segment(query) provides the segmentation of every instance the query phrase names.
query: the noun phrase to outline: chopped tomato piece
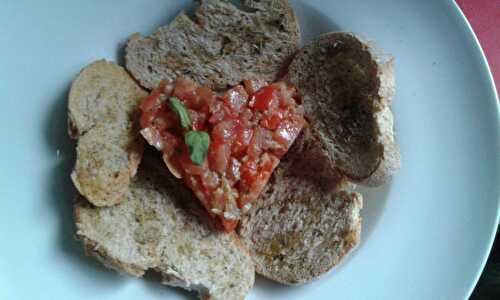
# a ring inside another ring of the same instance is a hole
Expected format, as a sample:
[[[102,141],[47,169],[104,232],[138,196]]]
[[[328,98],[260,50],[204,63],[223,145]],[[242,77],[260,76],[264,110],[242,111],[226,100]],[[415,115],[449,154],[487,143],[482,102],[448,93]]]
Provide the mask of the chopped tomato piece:
[[[205,130],[206,128],[206,122],[207,114],[202,111],[197,111],[192,109],[188,109],[188,111],[192,124],[193,129],[196,130]]]
[[[241,156],[245,153],[245,151],[249,145],[253,136],[253,131],[251,128],[242,126],[240,123],[236,131],[235,139],[232,146],[232,152],[234,155]]]
[[[252,185],[256,179],[258,165],[257,167],[257,162],[254,158],[254,160],[248,159],[247,161],[243,162],[242,166],[240,167],[241,179],[241,185],[243,189],[249,189]]]
[[[238,224],[238,220],[229,220],[224,218],[220,218],[223,231],[228,232],[228,233],[234,231],[234,230]]]
[[[185,173],[191,175],[201,175],[205,172],[206,166],[206,162],[204,165],[200,166],[197,165],[192,162],[187,152],[184,152],[179,158],[178,156],[178,160]]]
[[[229,164],[227,171],[227,176],[228,180],[232,183],[235,183],[239,181],[241,177],[241,163],[238,159],[234,158],[232,158]]]
[[[155,118],[152,123],[153,123],[154,127],[161,131],[170,128],[174,127],[179,122],[176,114],[170,111],[164,110],[160,110],[162,111],[156,112]]]
[[[294,122],[290,121],[283,121],[278,127],[274,135],[275,140],[282,145],[288,150],[293,142],[298,136],[301,130],[304,125],[305,121],[299,121]]]
[[[271,130],[275,130],[281,122],[282,120],[282,116],[279,114],[273,114],[271,115],[266,117],[262,119],[260,124],[264,127]]]
[[[266,86],[257,91],[254,95],[255,99],[254,108],[258,110],[264,111],[271,107],[273,102],[277,100],[276,98],[275,91],[276,93],[276,88],[272,86]]]
[[[196,88],[196,96],[191,103],[191,107],[198,110],[210,107],[215,100],[216,99],[216,95],[210,88],[203,86],[201,86]]]
[[[196,90],[197,86],[195,82],[189,79],[185,78],[178,78],[175,82],[175,87],[173,92],[173,96],[177,97],[185,101],[188,107],[191,108],[191,107],[195,108],[197,103],[196,102]]]
[[[238,121],[233,119],[227,119],[223,121],[222,121],[214,126],[211,135],[214,140],[231,144],[232,140],[235,138],[235,134],[236,128]]]
[[[149,111],[155,108],[161,104],[160,95],[164,92],[166,84],[166,82],[165,81],[161,81],[158,87],[152,91],[152,93],[143,100],[142,101],[139,107],[143,112]]]
[[[248,95],[244,88],[240,85],[238,85],[231,89],[226,92],[223,98],[226,103],[233,111],[238,113],[240,112],[245,108],[248,101]]]
[[[147,128],[152,127],[153,122],[156,118],[157,114],[157,112],[153,111],[146,111],[142,113],[142,115],[140,121],[141,128]]]
[[[220,184],[220,178],[218,174],[216,172],[212,171],[206,171],[208,172],[203,172],[203,174],[201,176],[201,180],[202,184],[206,189],[211,190],[215,190]]]
[[[231,152],[230,145],[226,144],[222,142],[218,142],[215,140],[209,147],[208,159],[210,163],[210,169],[218,172],[221,174],[225,173],[226,170],[229,163]]]

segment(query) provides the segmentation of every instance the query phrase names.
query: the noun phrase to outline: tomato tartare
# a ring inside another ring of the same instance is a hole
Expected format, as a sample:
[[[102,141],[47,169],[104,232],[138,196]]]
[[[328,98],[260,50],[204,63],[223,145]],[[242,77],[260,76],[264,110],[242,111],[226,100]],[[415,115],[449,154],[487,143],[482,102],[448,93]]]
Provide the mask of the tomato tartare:
[[[212,216],[217,217],[223,230],[229,232],[235,228],[242,214],[249,210],[252,204],[259,196],[282,157],[288,150],[306,123],[303,114],[303,108],[296,102],[296,88],[282,82],[269,84],[259,80],[246,80],[223,93],[216,93],[207,87],[198,85],[189,79],[179,78],[173,82],[162,81],[140,104],[141,116],[141,133],[148,143],[163,153],[163,160],[174,176],[182,178],[186,185],[192,190]]]

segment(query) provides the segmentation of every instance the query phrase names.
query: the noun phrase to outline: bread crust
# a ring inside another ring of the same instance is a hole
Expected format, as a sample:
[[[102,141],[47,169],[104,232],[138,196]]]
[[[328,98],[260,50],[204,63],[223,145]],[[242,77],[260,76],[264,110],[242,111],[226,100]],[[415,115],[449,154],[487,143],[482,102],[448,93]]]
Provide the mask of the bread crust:
[[[324,34],[313,40],[300,50],[290,65],[286,79],[296,86],[302,95],[303,104],[310,122],[312,134],[320,141],[322,149],[329,153],[328,157],[335,162],[331,171],[338,170],[351,180],[368,186],[377,186],[388,182],[400,167],[400,154],[394,138],[392,113],[390,106],[395,92],[394,61],[392,57],[384,53],[371,42],[367,42],[352,33],[337,32]]]

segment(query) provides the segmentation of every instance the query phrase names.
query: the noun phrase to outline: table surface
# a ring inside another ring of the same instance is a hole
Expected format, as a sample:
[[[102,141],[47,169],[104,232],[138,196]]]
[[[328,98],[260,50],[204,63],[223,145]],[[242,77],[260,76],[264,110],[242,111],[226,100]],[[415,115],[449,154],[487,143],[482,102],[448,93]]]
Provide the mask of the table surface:
[[[500,90],[500,13],[500,0],[457,0],[457,2],[471,24],[473,29],[476,34],[485,53],[495,80],[497,92]]]
[[[456,1],[469,21],[480,42],[487,59],[495,81],[497,92],[500,92],[500,0],[458,0]],[[470,299],[500,299],[500,234],[498,234],[494,244],[487,264],[473,294]]]

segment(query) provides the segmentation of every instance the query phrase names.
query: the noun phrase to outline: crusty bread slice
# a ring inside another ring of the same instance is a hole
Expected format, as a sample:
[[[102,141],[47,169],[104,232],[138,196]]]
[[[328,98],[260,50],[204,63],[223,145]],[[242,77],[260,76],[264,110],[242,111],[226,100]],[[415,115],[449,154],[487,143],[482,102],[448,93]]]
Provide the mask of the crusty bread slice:
[[[144,37],[136,33],[130,39],[126,48],[126,67],[142,86],[150,89],[156,87],[162,79],[172,80],[179,76],[188,76],[200,84],[209,86],[215,89],[222,89],[235,85],[244,79],[259,78],[268,81],[274,81],[287,60],[295,53],[299,46],[300,36],[298,21],[292,9],[286,0],[242,0],[240,8],[229,1],[215,0],[201,0],[196,10],[194,20],[182,12],[169,24],[160,28],[150,36]]]
[[[199,292],[201,299],[244,299],[254,283],[254,266],[250,256],[235,234],[226,234],[219,232],[213,228],[205,212],[200,206],[190,191],[171,175],[142,164],[137,176],[133,179],[122,203],[112,207],[95,208],[84,201],[78,202],[75,207],[75,218],[77,229],[77,236],[83,241],[87,254],[95,256],[108,267],[140,278],[148,270],[154,270],[161,274],[163,284],[181,287]],[[162,165],[159,160],[156,165]]]
[[[76,164],[71,177],[77,189],[87,199],[96,206],[107,206],[116,204],[121,200],[121,196],[127,191],[130,179],[135,173],[141,158],[143,149],[143,141],[138,132],[136,117],[136,111],[138,102],[147,95],[134,81],[123,68],[115,64],[101,60],[95,62],[84,68],[72,85],[69,95],[68,106],[69,133],[71,137],[78,139]]]
[[[302,102],[311,125],[312,132],[333,161],[335,167],[352,180],[372,186],[380,185],[390,180],[393,174],[399,169],[400,163],[399,151],[394,139],[392,114],[390,104],[395,91],[394,68],[392,57],[385,55],[371,43],[367,43],[350,33],[339,32],[321,35],[302,48],[290,64],[286,79],[296,86],[302,97]]]
[[[352,250],[357,246],[360,240],[361,228],[361,222],[360,211],[362,207],[362,196],[358,193],[343,191],[336,192],[326,191],[316,182],[303,180],[301,176],[296,176],[296,167],[293,161],[287,156],[274,171],[272,179],[261,196],[259,206],[254,208],[249,214],[242,219],[238,232],[252,255],[257,273],[274,280],[286,284],[298,284],[307,282],[325,273],[334,267]]]

